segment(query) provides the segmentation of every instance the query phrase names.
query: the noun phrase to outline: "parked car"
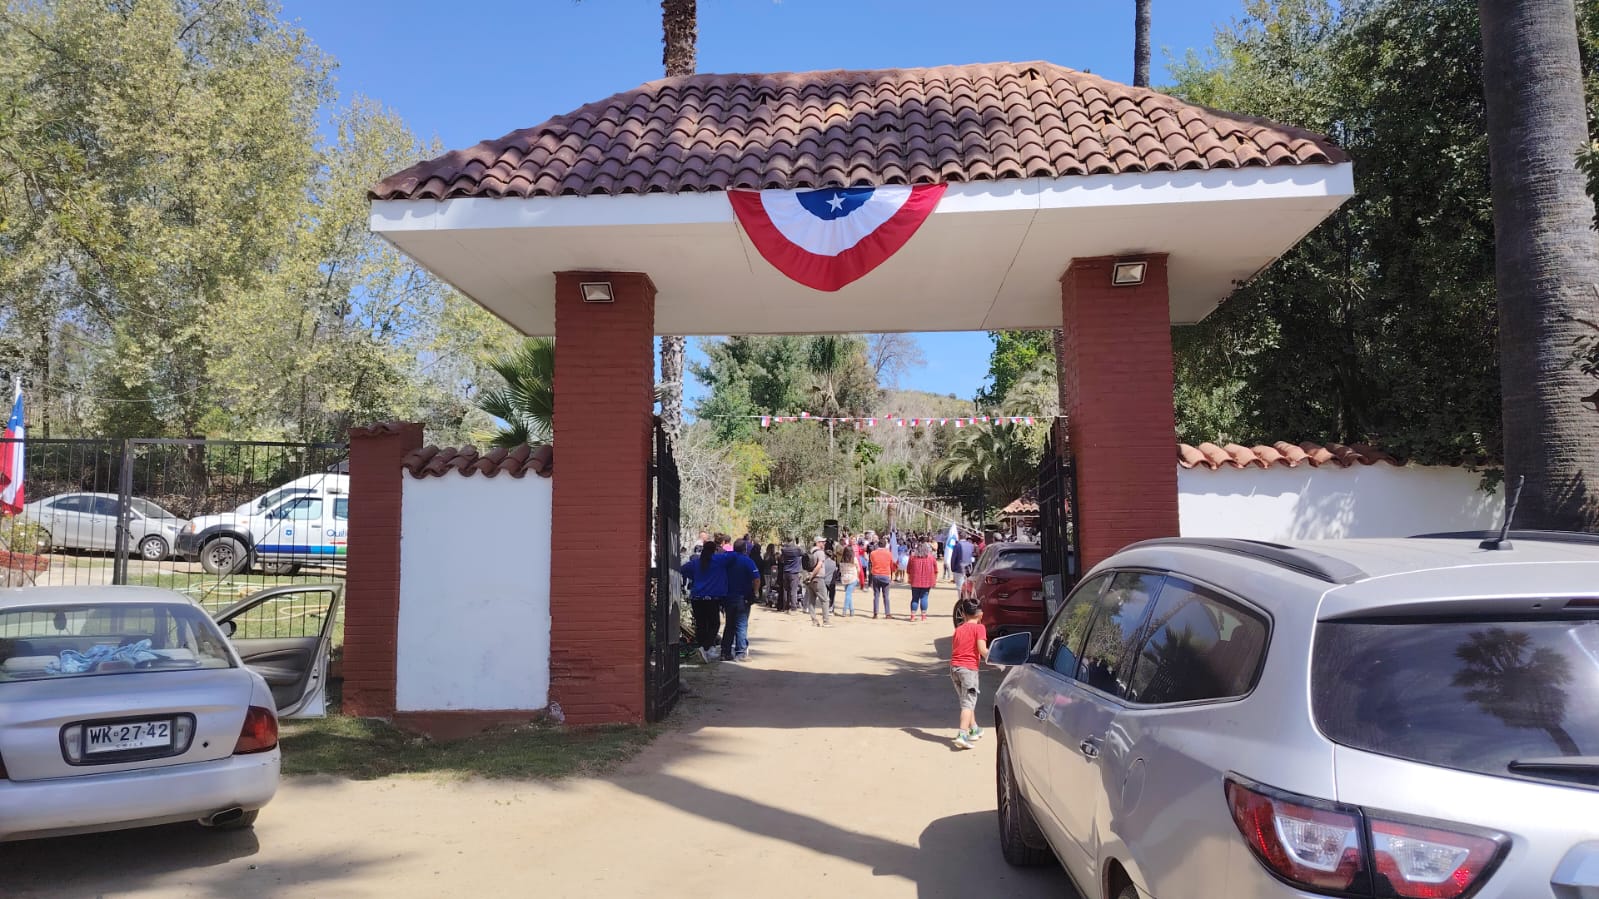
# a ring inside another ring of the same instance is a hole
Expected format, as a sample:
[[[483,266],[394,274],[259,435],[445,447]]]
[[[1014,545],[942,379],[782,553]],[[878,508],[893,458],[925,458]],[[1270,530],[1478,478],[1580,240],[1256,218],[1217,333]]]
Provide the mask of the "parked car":
[[[23,519],[44,529],[40,544],[53,548],[106,551],[114,551],[121,508],[118,494],[85,492],[62,494],[25,504]],[[146,561],[161,561],[169,556],[186,521],[148,500],[132,496],[129,501],[128,548]]]
[[[1035,635],[1042,631],[1047,619],[1042,578],[1041,553],[1038,543],[992,543],[984,549],[962,587],[962,598],[977,598],[982,608],[982,622],[991,641],[1006,634],[1023,632]]]
[[[264,494],[228,513],[195,517],[177,536],[178,553],[185,558],[198,560],[205,571],[211,574],[237,573],[256,565],[269,574],[293,574],[303,565],[343,567],[347,543],[349,475],[324,473],[303,477]]]
[[[1599,894],[1599,536],[1515,532],[1501,548],[1488,550],[1480,535],[1276,545],[1243,540],[1169,539],[1135,544],[1095,567],[1067,599],[1034,646],[1024,634],[993,642],[989,661],[1012,666],[995,696],[1000,840],[1005,857],[1017,865],[1059,859],[1085,897],[1182,899],[1322,896],[1563,899]]]
[[[38,587],[0,593],[0,810],[0,841],[190,821],[217,828],[248,828],[275,793],[279,776],[277,703],[265,678],[245,665],[218,626],[199,605],[179,593],[148,587]]]

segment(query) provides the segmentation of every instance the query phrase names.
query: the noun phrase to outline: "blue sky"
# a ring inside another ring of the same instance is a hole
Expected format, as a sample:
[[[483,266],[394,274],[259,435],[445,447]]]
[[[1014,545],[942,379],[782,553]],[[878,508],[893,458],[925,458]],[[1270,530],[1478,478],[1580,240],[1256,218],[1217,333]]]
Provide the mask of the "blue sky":
[[[425,0],[283,0],[284,16],[300,23],[314,42],[338,61],[337,85],[344,98],[361,93],[395,108],[421,137],[436,137],[454,149],[525,127],[661,75],[660,18],[657,0],[527,0],[512,4],[441,3]],[[1132,80],[1132,0],[1041,0],[1029,3],[991,3],[945,0],[699,0],[699,71],[743,72],[927,66],[960,63],[1043,59],[1124,81]],[[983,332],[916,334],[928,362],[899,386],[969,397],[984,383],[990,342]],[[1162,82],[1166,58],[1208,46],[1216,26],[1241,14],[1241,0],[1153,0],[1154,82]],[[690,384],[690,400],[702,392]]]

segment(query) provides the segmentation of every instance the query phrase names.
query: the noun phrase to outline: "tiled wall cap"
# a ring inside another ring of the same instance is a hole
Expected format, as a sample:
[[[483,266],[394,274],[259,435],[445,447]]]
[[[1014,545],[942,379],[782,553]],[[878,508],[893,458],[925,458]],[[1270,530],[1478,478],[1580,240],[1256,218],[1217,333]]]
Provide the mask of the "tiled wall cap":
[[[532,447],[525,444],[511,449],[494,448],[484,452],[470,445],[459,448],[451,447],[442,448],[430,445],[408,453],[402,460],[402,466],[413,478],[440,477],[453,472],[465,476],[480,474],[491,478],[503,473],[515,478],[521,478],[530,472],[542,477],[551,477],[553,473],[553,447],[546,445]]]

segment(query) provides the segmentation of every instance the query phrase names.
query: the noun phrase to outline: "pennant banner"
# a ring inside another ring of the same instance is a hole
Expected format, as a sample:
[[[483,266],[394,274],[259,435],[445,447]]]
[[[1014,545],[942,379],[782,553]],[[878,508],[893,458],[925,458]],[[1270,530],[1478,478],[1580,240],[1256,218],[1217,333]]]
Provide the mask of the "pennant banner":
[[[784,190],[734,190],[727,193],[738,221],[764,259],[793,281],[820,291],[836,291],[871,272],[904,246],[930,215],[945,192],[946,184],[911,186],[891,186],[792,191]]]

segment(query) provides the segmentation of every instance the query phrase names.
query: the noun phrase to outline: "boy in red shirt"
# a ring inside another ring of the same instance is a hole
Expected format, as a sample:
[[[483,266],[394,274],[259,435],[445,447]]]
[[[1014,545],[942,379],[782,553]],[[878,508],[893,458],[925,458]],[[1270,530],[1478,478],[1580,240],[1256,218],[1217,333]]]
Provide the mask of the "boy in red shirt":
[[[959,702],[959,730],[953,740],[959,749],[972,749],[974,742],[982,736],[982,729],[975,724],[975,710],[979,693],[978,669],[981,662],[986,661],[988,650],[985,627],[981,624],[981,606],[975,598],[958,601],[957,608],[962,621],[955,629],[952,641],[951,658],[951,677]]]

